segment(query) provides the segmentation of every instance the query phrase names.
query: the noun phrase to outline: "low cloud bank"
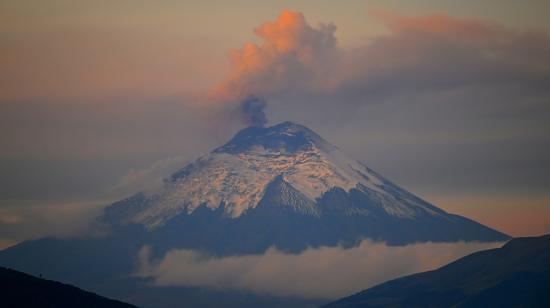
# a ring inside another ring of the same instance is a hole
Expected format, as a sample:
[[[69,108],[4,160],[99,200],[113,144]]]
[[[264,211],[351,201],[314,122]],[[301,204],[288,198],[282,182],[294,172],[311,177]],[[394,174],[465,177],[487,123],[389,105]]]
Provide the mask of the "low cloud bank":
[[[99,215],[105,204],[112,201],[103,200],[99,200],[52,203],[42,202],[38,200],[30,200],[26,202],[15,202],[10,206],[4,206],[0,207],[0,250],[10,247],[22,241],[50,236],[55,237],[71,237],[85,235],[94,234],[93,223],[94,219]]]
[[[280,296],[295,296],[307,298],[324,298],[331,299],[344,296],[400,276],[433,269],[473,252],[485,249],[500,247],[503,243],[425,243],[396,247],[365,240],[358,247],[350,249],[338,247],[324,247],[306,250],[298,255],[285,253],[272,248],[262,255],[248,255],[217,258],[208,256],[194,250],[173,250],[168,252],[162,260],[150,261],[150,247],[143,247],[139,255],[140,262],[138,276],[153,278],[156,286],[194,286],[251,291],[256,293]]]

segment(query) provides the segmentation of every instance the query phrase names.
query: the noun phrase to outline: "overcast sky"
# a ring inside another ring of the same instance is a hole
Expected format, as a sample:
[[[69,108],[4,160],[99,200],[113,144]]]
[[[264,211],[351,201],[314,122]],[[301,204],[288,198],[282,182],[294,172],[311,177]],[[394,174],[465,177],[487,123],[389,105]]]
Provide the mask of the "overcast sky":
[[[224,142],[241,127],[239,103],[245,95],[253,94],[265,99],[269,125],[289,119],[308,126],[345,151],[408,190],[449,211],[471,217],[514,236],[550,233],[550,37],[549,2],[541,1],[199,1],[22,1],[1,2],[0,102],[0,247],[25,239],[47,235],[68,235],[86,231],[85,222],[98,213],[105,204],[155,183],[164,175]]]

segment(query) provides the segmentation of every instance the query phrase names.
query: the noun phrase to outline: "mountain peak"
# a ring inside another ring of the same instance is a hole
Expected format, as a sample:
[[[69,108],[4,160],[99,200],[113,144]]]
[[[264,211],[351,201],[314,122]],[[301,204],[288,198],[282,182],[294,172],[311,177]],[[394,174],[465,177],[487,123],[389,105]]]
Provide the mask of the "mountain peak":
[[[290,121],[285,121],[278,124],[274,125],[270,127],[269,128],[276,131],[286,131],[291,132],[304,131],[313,132],[308,128],[304,126],[294,122]]]
[[[325,149],[333,147],[326,141],[316,133],[310,129],[302,125],[290,121],[286,121],[270,127],[261,127],[253,126],[242,129],[228,142],[224,145],[214,150],[215,153],[225,153],[234,154],[246,152],[254,149],[261,148],[272,151],[292,153],[302,149],[309,148],[314,146]]]
[[[431,221],[433,228],[447,228],[446,238],[461,239],[506,239],[504,235],[461,217],[451,215],[396,186],[326,141],[307,127],[291,122],[284,122],[270,127],[249,127],[241,130],[226,144],[201,157],[177,171],[154,194],[142,194],[121,202],[107,211],[106,221],[143,224],[149,231],[161,229],[181,219],[192,219],[197,215],[208,213],[237,220],[242,219],[248,220],[257,215],[269,218],[271,214],[292,213],[308,216],[307,220],[313,219],[322,225],[331,221],[343,219],[343,225],[362,221],[361,226],[368,226],[365,230],[357,225],[350,230],[356,236],[370,235],[378,238],[384,234],[387,240],[397,240],[404,244],[409,240],[441,240],[440,235],[424,234],[431,228],[421,227],[409,239],[407,230],[403,234],[393,232],[391,227],[382,227],[381,221],[407,226],[423,225]],[[372,223],[380,228],[371,229]]]

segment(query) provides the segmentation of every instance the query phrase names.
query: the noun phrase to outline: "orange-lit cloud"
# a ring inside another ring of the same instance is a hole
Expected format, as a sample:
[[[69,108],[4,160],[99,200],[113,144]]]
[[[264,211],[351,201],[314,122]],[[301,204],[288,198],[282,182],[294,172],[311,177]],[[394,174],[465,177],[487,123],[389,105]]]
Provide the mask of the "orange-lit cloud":
[[[397,93],[403,88],[417,87],[422,90],[425,86],[436,88],[448,83],[489,82],[504,78],[515,78],[512,74],[523,71],[539,70],[548,64],[541,64],[545,61],[544,50],[549,48],[550,40],[546,34],[514,31],[492,22],[475,19],[460,19],[445,15],[436,15],[417,17],[402,16],[389,11],[376,11],[372,14],[388,27],[391,33],[374,37],[364,46],[350,50],[338,48],[334,24],[321,24],[316,28],[308,24],[303,14],[286,10],[274,21],[264,23],[253,31],[262,41],[261,45],[250,42],[231,53],[231,69],[224,81],[210,92],[211,101],[235,103],[250,95],[273,97],[299,95],[322,96],[338,94],[348,99],[338,103],[355,105],[354,98],[358,93],[365,100],[372,93]],[[527,58],[523,54],[534,53],[537,57]],[[383,90],[392,85],[393,91]]]
[[[420,32],[445,35],[446,36],[454,36],[464,38],[481,38],[486,37],[494,33],[498,26],[489,22],[471,18],[467,19],[461,19],[442,14],[417,17],[403,16],[390,11],[380,10],[372,11],[372,15],[380,20],[394,33],[405,32]]]
[[[336,39],[334,35],[336,28],[333,24],[321,24],[317,27],[310,26],[302,13],[284,10],[275,21],[265,23],[254,30],[255,34],[263,40],[263,44],[247,43],[242,48],[231,53],[231,70],[224,82],[213,90],[211,94],[215,100],[228,101],[239,100],[249,95],[263,95],[299,86],[309,88],[321,77],[321,73],[330,62],[323,61],[335,51],[336,45]]]

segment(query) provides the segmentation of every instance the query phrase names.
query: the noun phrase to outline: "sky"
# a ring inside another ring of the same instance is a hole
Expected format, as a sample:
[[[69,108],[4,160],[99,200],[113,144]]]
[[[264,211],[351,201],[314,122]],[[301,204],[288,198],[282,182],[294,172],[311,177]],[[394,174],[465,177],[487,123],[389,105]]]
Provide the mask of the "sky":
[[[7,1],[0,2],[0,194],[0,248],[23,240],[47,235],[68,236],[87,232],[87,223],[112,201],[158,184],[161,178],[222,143],[250,121],[240,104],[247,95],[257,95],[264,102],[268,126],[287,119],[306,125],[360,161],[410,191],[445,210],[469,217],[516,237],[550,233],[550,45],[550,4],[546,1],[129,1]]]

